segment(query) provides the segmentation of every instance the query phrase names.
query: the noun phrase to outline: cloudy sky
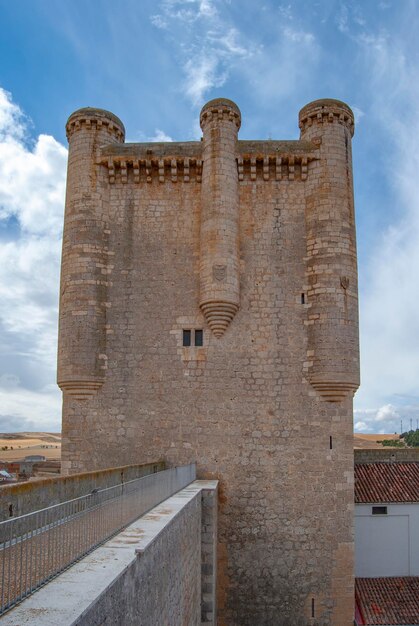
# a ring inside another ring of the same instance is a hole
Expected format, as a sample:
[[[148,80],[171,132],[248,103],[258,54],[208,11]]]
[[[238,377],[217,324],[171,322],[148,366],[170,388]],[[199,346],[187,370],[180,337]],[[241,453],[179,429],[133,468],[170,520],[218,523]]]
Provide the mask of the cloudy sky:
[[[362,387],[355,398],[355,428],[362,432],[391,432],[416,425],[419,415],[419,317],[416,304],[419,264],[419,4],[414,0],[296,0],[292,2],[241,0],[29,0],[14,3],[0,1],[0,430],[60,430],[60,398],[55,382],[58,284],[67,149],[64,128],[69,113],[82,106],[102,107],[115,113],[126,123],[127,141],[162,140],[190,140],[199,137],[198,115],[203,102],[223,95],[237,102],[244,118],[240,138],[298,139],[297,111],[310,100],[329,96],[346,101],[356,113],[357,127],[353,143],[360,281]]]

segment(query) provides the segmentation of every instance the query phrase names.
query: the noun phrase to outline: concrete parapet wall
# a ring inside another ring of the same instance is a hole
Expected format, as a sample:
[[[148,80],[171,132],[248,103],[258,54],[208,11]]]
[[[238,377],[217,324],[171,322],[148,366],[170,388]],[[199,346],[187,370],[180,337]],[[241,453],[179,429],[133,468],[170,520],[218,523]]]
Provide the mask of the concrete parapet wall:
[[[79,473],[68,476],[62,476],[4,486],[0,489],[0,522],[9,519],[11,511],[14,517],[22,515],[91,493],[95,489],[102,489],[114,486],[165,469],[165,463],[161,461],[151,463],[116,467],[104,470]]]
[[[153,509],[115,537],[83,559],[12,610],[2,618],[2,626],[21,626],[32,624],[35,614],[37,626],[103,626],[199,626],[216,624],[215,603],[215,587],[201,586],[201,570],[214,573],[216,542],[217,481],[196,481]]]
[[[359,449],[354,449],[354,456],[355,464],[359,463],[380,462],[419,462],[419,448],[396,448],[387,447],[380,449],[371,449],[367,450]]]

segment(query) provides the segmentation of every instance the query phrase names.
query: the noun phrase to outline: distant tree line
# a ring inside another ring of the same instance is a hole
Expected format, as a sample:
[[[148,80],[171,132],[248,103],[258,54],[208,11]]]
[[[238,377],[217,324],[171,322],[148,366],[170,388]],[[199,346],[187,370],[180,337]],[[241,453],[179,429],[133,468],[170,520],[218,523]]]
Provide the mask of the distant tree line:
[[[400,439],[396,440],[386,439],[388,440],[377,441],[377,443],[381,443],[383,446],[392,447],[404,448],[405,447],[419,447],[419,429],[404,432],[400,435]]]
[[[405,442],[408,447],[419,447],[419,429],[415,429],[417,430],[411,430],[404,433],[402,433],[401,437]]]

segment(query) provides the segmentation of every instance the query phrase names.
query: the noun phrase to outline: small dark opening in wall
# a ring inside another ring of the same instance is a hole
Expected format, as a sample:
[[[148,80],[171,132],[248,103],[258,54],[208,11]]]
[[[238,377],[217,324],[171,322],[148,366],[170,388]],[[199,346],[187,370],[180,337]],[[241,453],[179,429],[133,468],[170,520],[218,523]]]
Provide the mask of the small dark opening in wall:
[[[8,509],[9,507],[9,517],[13,517],[13,505],[14,504],[10,503]]]
[[[315,600],[316,599],[312,598],[311,603],[311,617],[314,618],[315,616]]]
[[[203,331],[202,329],[199,329],[195,330],[195,346],[199,346],[197,347],[203,346]]]
[[[301,293],[301,304],[305,304],[305,293]]]
[[[330,449],[334,448],[333,447],[333,442],[332,437],[331,435],[329,439],[331,440],[329,441]]]
[[[386,515],[387,513],[387,506],[373,506],[372,509],[372,514],[375,515]]]
[[[188,347],[192,346],[191,345],[191,330],[183,330],[183,346]]]

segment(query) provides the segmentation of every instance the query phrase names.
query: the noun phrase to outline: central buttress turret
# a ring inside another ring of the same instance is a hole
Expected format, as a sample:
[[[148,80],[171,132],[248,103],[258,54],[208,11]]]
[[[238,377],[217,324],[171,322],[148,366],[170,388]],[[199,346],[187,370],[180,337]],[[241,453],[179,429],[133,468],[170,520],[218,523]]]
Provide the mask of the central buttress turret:
[[[216,99],[207,103],[201,111],[200,122],[203,134],[202,212],[201,217],[200,246],[200,307],[210,328],[216,337],[222,336],[239,308],[240,301],[239,280],[239,211],[238,178],[236,159],[237,134],[241,123],[240,111],[235,103],[227,99]]]

